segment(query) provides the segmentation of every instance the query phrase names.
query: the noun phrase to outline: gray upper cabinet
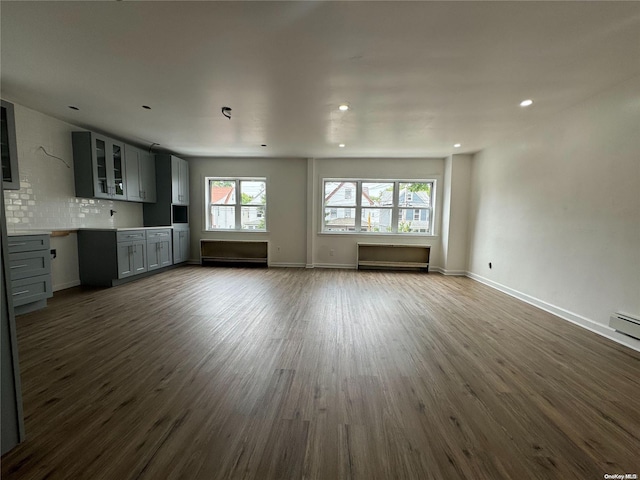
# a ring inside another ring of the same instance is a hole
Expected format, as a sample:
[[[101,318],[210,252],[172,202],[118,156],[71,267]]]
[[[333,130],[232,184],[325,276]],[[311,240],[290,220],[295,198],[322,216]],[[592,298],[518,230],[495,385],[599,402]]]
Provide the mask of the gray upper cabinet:
[[[172,204],[189,205],[189,170],[187,161],[174,156],[171,156],[171,163],[172,189]]]
[[[137,202],[154,203],[156,200],[156,179],[155,162],[153,156],[149,153],[141,149],[125,144],[125,151],[126,175],[126,184],[127,200]]]
[[[1,104],[1,161],[3,188],[6,190],[20,190],[20,185],[18,167],[16,135],[14,115],[14,105],[3,100]]]
[[[170,226],[176,224],[188,224],[189,184],[189,169],[188,162],[170,154],[156,154],[155,158],[157,199],[155,203],[145,203],[143,207],[145,226]]]
[[[102,135],[91,132],[72,132],[75,184],[76,196],[88,198],[102,198],[116,200],[126,200],[125,152],[124,143],[114,140]]]

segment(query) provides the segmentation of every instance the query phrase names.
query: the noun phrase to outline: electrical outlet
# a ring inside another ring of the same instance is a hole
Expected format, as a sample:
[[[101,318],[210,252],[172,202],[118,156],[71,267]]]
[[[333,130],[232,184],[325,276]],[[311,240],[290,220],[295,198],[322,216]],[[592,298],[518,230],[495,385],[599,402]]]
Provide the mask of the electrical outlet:
[[[330,249],[329,254],[330,256],[334,256],[334,251],[335,253],[334,249]]]

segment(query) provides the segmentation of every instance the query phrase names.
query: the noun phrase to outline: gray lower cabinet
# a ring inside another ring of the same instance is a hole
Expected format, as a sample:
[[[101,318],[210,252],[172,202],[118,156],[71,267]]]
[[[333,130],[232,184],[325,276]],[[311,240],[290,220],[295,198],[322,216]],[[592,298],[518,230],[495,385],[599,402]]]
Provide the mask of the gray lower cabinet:
[[[168,229],[155,229],[147,231],[147,249],[148,269],[149,271],[172,265],[172,232],[170,228]]]
[[[148,270],[145,252],[146,248],[146,245],[144,241],[124,241],[122,242],[118,242],[117,247],[118,277],[120,279],[139,274]]]
[[[186,262],[189,258],[189,254],[190,234],[188,225],[186,226],[173,226],[173,260],[174,264]]]
[[[142,228],[138,229],[113,230],[87,229],[78,231],[78,245],[80,278],[82,285],[107,286],[114,286],[146,275],[150,272],[172,265],[172,235],[171,228]]]
[[[9,263],[13,304],[16,314],[26,313],[46,306],[46,300],[52,296],[51,265],[48,234],[11,236],[8,241]]]
[[[3,455],[24,440],[24,429],[18,349],[16,330],[16,321],[14,313],[12,289],[12,275],[10,270],[9,241],[6,230],[3,187],[0,187],[0,229],[1,237],[0,260],[0,312],[0,378],[1,382],[0,395],[1,399],[0,410],[0,423],[1,437],[0,441],[1,453]]]

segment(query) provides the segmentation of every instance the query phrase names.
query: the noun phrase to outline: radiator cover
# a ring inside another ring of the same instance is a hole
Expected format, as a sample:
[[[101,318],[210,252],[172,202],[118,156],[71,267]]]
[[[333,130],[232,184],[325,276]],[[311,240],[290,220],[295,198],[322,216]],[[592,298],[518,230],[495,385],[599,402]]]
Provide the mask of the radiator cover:
[[[631,316],[626,314],[619,313],[615,313],[610,316],[610,320],[609,325],[616,330],[620,332],[633,337],[640,340],[640,319]]]

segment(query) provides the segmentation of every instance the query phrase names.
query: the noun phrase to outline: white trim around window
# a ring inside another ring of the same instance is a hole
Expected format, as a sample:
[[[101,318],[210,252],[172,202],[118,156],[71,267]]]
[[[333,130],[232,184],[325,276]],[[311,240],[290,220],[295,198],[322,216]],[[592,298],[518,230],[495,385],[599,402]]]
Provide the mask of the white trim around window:
[[[321,189],[320,234],[403,235],[434,236],[436,188],[436,179],[365,179],[343,178],[321,178]]]
[[[263,177],[207,177],[204,180],[205,231],[228,231],[259,232],[263,233],[267,231],[267,179]]]

